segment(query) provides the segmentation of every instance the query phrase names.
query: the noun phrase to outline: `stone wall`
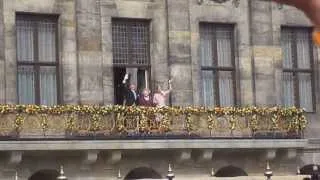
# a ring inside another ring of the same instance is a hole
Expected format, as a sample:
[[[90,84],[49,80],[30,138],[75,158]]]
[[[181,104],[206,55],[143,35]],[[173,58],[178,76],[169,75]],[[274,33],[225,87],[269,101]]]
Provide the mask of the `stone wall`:
[[[11,0],[0,1],[3,5],[4,42],[5,64],[5,95],[6,99],[4,103],[17,103],[16,79],[16,54],[15,21],[15,13],[18,12],[39,13],[46,14],[59,14],[59,37],[60,47],[59,56],[61,67],[61,74],[63,78],[63,83],[61,91],[63,94],[63,101],[66,103],[78,103],[77,73],[77,69],[76,32],[75,8],[73,0],[45,0],[40,3],[36,0],[25,1]]]
[[[3,180],[9,180],[13,179],[16,169],[19,176],[19,180],[28,180],[33,174],[42,170],[56,170],[63,163],[65,175],[71,180],[86,180],[84,179],[101,180],[105,179],[110,180],[117,179],[119,169],[123,180],[128,173],[136,168],[143,167],[153,170],[164,178],[168,172],[168,164],[171,163],[176,179],[186,180],[199,179],[213,179],[210,175],[212,167],[216,173],[223,167],[232,166],[237,167],[245,171],[249,176],[242,179],[248,179],[258,180],[257,176],[262,176],[265,170],[265,160],[255,158],[261,153],[250,151],[244,152],[242,151],[226,153],[226,152],[215,152],[213,159],[205,162],[200,162],[193,159],[186,159],[182,161],[177,161],[177,151],[158,151],[160,150],[146,151],[140,150],[138,151],[125,151],[122,155],[121,161],[110,161],[108,157],[108,152],[102,152],[98,155],[92,154],[89,156],[85,155],[85,152],[75,151],[63,151],[51,152],[47,151],[25,152],[21,161],[17,166],[8,166],[6,158],[1,157],[2,164],[0,166],[0,178]],[[290,176],[294,179],[296,167],[292,161],[284,160],[275,160],[270,163],[274,176]],[[216,178],[220,180],[225,178]]]
[[[5,103],[5,68],[5,61],[4,44],[4,33],[3,10],[3,1],[0,1],[0,103]]]
[[[168,79],[172,77],[174,84],[172,98],[174,105],[187,105],[191,104],[200,105],[201,101],[199,59],[199,22],[212,22],[235,24],[237,80],[237,105],[273,105],[280,104],[281,86],[280,75],[282,71],[280,40],[281,25],[296,26],[312,26],[306,17],[300,12],[293,8],[285,6],[281,9],[274,3],[254,0],[240,1],[240,6],[236,9],[230,1],[224,4],[218,4],[208,0],[203,0],[203,4],[199,5],[198,0],[49,0],[0,0],[0,103],[17,103],[16,76],[15,13],[22,12],[52,14],[59,14],[59,57],[61,68],[63,102],[67,104],[113,104],[112,35],[111,26],[112,18],[135,18],[151,20],[151,44],[150,48],[151,58],[151,71],[153,87],[158,84],[165,84]],[[319,58],[316,58],[316,112],[307,114],[309,122],[305,137],[314,138],[319,136],[320,124],[318,119],[320,110],[319,97]],[[302,156],[303,165],[313,163],[318,156],[309,154]],[[315,54],[319,56],[319,49]]]

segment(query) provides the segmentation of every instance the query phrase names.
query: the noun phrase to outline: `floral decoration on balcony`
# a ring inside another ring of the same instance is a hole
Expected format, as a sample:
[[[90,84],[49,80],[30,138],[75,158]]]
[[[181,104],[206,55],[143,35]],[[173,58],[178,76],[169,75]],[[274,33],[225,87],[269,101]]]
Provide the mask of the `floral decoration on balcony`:
[[[224,130],[232,133],[236,131],[241,131],[248,130],[251,134],[261,131],[266,131],[270,132],[281,131],[287,133],[293,132],[298,133],[302,131],[306,128],[307,122],[304,110],[293,107],[288,108],[278,107],[215,107],[211,108],[199,107],[166,107],[162,108],[134,106],[130,107],[120,106],[70,105],[53,106],[21,105],[0,105],[0,133],[5,129],[17,132],[18,134],[31,128],[39,129],[44,134],[53,129],[69,132],[77,133],[102,132],[106,134],[124,134],[129,132],[144,133],[156,132],[160,134],[177,131],[181,132],[199,134],[207,132],[207,136],[212,136],[212,133]],[[4,119],[5,116],[10,117],[8,123],[8,118]],[[29,119],[27,124],[26,119]]]

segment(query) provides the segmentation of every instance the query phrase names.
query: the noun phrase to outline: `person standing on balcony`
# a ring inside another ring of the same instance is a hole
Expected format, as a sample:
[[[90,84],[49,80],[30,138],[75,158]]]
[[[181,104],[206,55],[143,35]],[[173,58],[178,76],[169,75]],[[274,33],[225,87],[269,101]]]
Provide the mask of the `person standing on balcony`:
[[[157,108],[158,107],[162,107],[166,106],[166,101],[169,95],[172,90],[172,83],[171,85],[172,81],[170,80],[168,80],[168,84],[169,88],[168,90],[162,90],[160,85],[159,84],[153,98],[153,101]]]
[[[152,107],[154,105],[153,100],[153,99],[150,93],[151,93],[149,89],[147,88],[145,88],[142,92],[141,96],[139,96],[139,105],[141,106]]]
[[[129,74],[126,74],[122,82],[124,86],[124,102],[123,104],[127,106],[131,106],[138,105],[138,102],[139,96],[136,90],[136,86],[133,84],[128,83],[129,78]]]

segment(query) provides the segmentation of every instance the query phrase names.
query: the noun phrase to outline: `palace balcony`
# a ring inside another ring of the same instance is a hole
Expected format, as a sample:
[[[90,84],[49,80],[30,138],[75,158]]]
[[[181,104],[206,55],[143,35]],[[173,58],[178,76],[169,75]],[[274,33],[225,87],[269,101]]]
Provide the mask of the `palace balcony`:
[[[161,108],[110,106],[79,106],[75,105],[55,106],[51,107],[31,105],[2,105],[0,108],[0,134],[1,140],[76,140],[104,140],[123,139],[127,140],[162,139],[299,139],[303,138],[303,131],[307,125],[307,121],[305,117],[303,109],[274,107],[270,108],[247,107],[241,108],[230,107],[222,108],[184,107],[171,107]]]

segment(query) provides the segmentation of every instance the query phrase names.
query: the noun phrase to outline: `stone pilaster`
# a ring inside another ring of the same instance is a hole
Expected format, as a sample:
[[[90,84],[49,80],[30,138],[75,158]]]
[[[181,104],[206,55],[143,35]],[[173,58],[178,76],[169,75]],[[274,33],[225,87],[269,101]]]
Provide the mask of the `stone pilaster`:
[[[266,149],[264,153],[263,152],[262,160],[265,160],[270,161],[275,159],[277,154],[277,150],[275,149]]]
[[[121,161],[122,157],[122,152],[119,150],[114,150],[116,151],[112,151],[107,154],[106,161],[107,164],[112,164],[112,165],[117,163]]]
[[[14,168],[20,164],[22,160],[23,152],[21,151],[12,151],[8,153],[8,157],[6,165],[8,166],[6,167],[13,168]]]
[[[63,102],[67,104],[76,104],[79,102],[78,79],[77,80],[78,75],[77,68],[77,54],[76,20],[75,16],[76,12],[75,7],[75,0],[69,1],[61,0],[57,0],[61,13],[59,20],[61,35],[59,38],[60,40],[60,48],[59,48],[61,56],[60,57],[60,61],[62,66],[61,70],[62,70],[63,83],[62,88],[63,86]]]
[[[173,80],[173,88],[172,99],[173,105],[184,105],[193,104],[192,78],[191,63],[191,40],[189,10],[189,3],[184,0],[168,0],[168,20],[169,42],[169,63],[170,75]]]
[[[4,30],[3,13],[3,1],[0,1],[0,103],[3,104],[5,103],[5,68],[4,69],[5,63],[4,44]]]
[[[96,0],[77,0],[76,2],[77,16],[77,35],[78,57],[79,82],[80,98],[80,104],[103,104],[102,69],[101,39],[101,32],[100,9],[100,1]]]
[[[253,63],[252,63],[254,71],[255,95],[256,104],[259,106],[272,105],[276,105],[275,80],[275,68],[274,61],[279,58],[278,55],[282,53],[279,48],[273,46],[273,38],[272,15],[272,5],[271,1],[265,1],[251,0],[249,5],[250,5],[251,36]]]
[[[188,150],[188,149],[186,150],[181,150],[176,152],[175,159],[178,163],[183,163],[188,161],[191,160],[191,154],[192,150]]]
[[[116,3],[113,1],[102,0],[100,1],[101,17],[101,21],[102,51],[102,70],[103,78],[102,76],[103,86],[103,100],[104,104],[113,104],[114,99],[114,92],[113,71],[112,46],[112,26],[111,17],[116,14]]]

